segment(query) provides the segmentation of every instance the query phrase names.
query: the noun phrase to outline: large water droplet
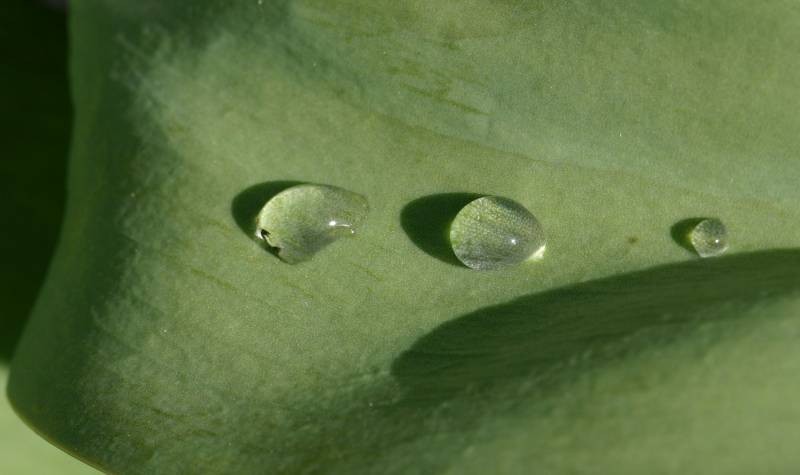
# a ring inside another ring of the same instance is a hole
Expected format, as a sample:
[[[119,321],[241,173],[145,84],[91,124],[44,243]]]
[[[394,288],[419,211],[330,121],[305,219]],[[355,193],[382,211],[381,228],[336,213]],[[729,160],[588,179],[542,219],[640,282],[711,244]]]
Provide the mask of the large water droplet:
[[[546,241],[544,232],[538,220],[522,205],[509,199],[492,196],[486,196],[474,200],[461,209],[452,222],[450,229],[450,239],[452,248],[457,258],[468,267],[479,270],[491,270],[515,265],[529,259],[541,257],[544,252]]]
[[[726,227],[720,220],[713,218],[708,218],[700,221],[692,230],[690,234],[690,240],[695,250],[700,257],[712,257],[722,255],[728,248],[728,236]]]
[[[369,208],[366,198],[356,193],[338,187],[323,185],[306,184],[295,186],[282,191],[267,202],[258,215],[257,220],[257,237],[264,239],[268,244],[278,250],[278,256],[287,263],[297,263],[308,260],[321,249],[339,238],[353,235],[368,213]]]

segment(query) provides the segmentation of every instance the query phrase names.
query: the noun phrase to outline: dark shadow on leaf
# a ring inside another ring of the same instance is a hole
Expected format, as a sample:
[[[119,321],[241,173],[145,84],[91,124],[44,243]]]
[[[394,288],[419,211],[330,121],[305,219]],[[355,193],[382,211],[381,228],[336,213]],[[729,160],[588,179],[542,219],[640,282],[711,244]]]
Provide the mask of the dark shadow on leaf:
[[[71,109],[67,79],[66,50],[66,22],[63,13],[50,10],[37,2],[18,0],[0,1],[0,16],[3,20],[0,51],[0,102],[2,110],[0,118],[4,151],[0,160],[0,176],[4,196],[0,203],[0,215],[3,231],[0,235],[0,259],[3,263],[0,274],[0,363],[10,359],[43,281],[58,238],[64,209],[66,166],[71,125]]]
[[[454,265],[463,266],[452,251],[449,240],[449,227],[453,219],[464,206],[483,195],[468,193],[446,193],[426,196],[413,201],[406,205],[401,212],[401,225],[413,243],[429,255],[442,261]]]
[[[768,297],[775,297],[800,291],[800,250],[775,250],[673,264],[521,297],[504,304],[483,308],[442,325],[423,337],[397,358],[392,367],[393,374],[406,390],[406,398],[415,404],[444,402],[467,389],[490,388],[509,380],[541,375],[590,351],[606,349],[641,331],[682,333],[678,330],[701,323],[714,312],[703,312],[728,303],[752,304]],[[622,343],[617,351],[626,351]]]
[[[672,238],[677,244],[691,252],[691,253],[696,255],[696,251],[691,242],[690,233],[700,222],[707,218],[698,217],[696,218],[688,218],[675,223],[670,229],[670,233]]]

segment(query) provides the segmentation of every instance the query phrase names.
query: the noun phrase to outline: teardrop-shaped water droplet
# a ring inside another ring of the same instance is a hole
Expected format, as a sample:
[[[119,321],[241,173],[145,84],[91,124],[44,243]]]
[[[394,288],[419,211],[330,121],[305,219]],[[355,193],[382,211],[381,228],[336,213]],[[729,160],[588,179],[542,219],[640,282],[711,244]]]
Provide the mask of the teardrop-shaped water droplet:
[[[468,267],[479,270],[491,270],[515,265],[529,259],[542,257],[546,243],[545,234],[538,220],[522,205],[509,199],[492,196],[486,196],[474,200],[461,209],[452,222],[450,229],[450,239],[452,248],[457,258]]]
[[[718,256],[724,253],[728,248],[728,236],[726,226],[718,219],[712,218],[708,218],[700,221],[692,230],[690,234],[690,240],[695,250],[699,256],[704,258]]]
[[[369,208],[366,198],[356,193],[338,187],[323,185],[306,184],[295,186],[282,191],[267,202],[258,215],[257,220],[257,236],[278,250],[278,256],[287,263],[297,263],[308,260],[321,249],[339,238],[353,235],[368,213]]]

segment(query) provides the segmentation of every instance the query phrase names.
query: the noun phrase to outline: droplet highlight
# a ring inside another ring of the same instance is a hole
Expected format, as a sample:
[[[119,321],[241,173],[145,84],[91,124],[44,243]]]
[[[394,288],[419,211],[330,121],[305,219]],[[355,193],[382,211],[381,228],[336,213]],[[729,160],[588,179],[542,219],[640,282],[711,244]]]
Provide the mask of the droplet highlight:
[[[693,247],[699,256],[705,258],[718,256],[726,252],[728,248],[728,235],[726,227],[719,219],[713,218],[702,219],[690,232],[690,241]]]
[[[367,199],[361,195],[339,187],[311,184],[304,184],[291,187],[277,194],[264,205],[257,217],[256,236],[277,250],[278,256],[287,263],[294,264],[309,260],[320,250],[340,238],[354,235],[369,211]]]
[[[494,270],[516,265],[527,260],[541,258],[544,254],[546,239],[543,229],[536,217],[522,205],[512,200],[494,196],[485,196],[472,201],[459,211],[450,226],[450,240],[453,251],[458,259],[465,265],[475,270]]]

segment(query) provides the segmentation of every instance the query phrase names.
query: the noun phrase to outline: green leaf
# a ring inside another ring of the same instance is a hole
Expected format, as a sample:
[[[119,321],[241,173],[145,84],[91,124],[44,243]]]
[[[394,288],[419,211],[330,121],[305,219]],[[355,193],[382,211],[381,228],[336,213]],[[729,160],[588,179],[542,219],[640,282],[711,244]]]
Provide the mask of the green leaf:
[[[110,471],[125,473],[377,472],[527,473],[535,466],[545,473],[781,473],[797,466],[799,369],[798,165],[800,8],[793,2],[618,2],[309,0],[192,4],[82,0],[73,7],[73,79],[77,118],[65,229],[48,279],[15,357],[9,391],[16,408],[36,427],[66,449]],[[368,197],[371,211],[357,237],[333,243],[304,264],[286,265],[245,232],[261,204],[287,181],[335,185]],[[477,272],[455,264],[433,231],[446,225],[449,207],[437,197],[489,194],[507,197],[528,207],[544,225],[549,244],[544,260],[497,272]],[[672,239],[675,223],[698,217],[718,217],[730,232],[730,257],[701,261]]]
[[[0,472],[17,475],[50,473],[68,475],[87,475],[99,473],[90,467],[84,464],[55,448],[32,431],[15,415],[8,401],[4,398],[0,398]],[[5,386],[8,373],[7,365],[0,363],[0,385]]]

